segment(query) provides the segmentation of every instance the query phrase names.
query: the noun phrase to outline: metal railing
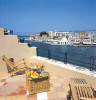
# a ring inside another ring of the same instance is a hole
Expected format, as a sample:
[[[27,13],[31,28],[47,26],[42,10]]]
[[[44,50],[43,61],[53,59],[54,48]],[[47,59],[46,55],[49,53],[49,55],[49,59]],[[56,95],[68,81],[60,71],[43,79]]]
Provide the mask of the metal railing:
[[[90,71],[96,70],[96,58],[93,56],[89,56],[81,54],[74,53],[70,52],[63,52],[53,51],[49,49],[47,49],[37,48],[37,56],[40,56],[45,57],[49,59],[52,59],[64,62],[64,64],[70,63],[68,64],[78,65],[78,66],[90,69]]]

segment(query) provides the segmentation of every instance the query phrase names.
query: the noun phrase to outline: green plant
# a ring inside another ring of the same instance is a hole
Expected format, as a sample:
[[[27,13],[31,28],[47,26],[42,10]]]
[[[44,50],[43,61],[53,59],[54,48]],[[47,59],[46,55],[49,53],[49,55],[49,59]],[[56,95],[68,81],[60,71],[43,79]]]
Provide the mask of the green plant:
[[[41,38],[42,36],[43,35],[47,35],[48,37],[48,33],[45,31],[41,32],[40,33]]]
[[[24,43],[25,39],[26,38],[21,38],[18,40],[22,43]]]

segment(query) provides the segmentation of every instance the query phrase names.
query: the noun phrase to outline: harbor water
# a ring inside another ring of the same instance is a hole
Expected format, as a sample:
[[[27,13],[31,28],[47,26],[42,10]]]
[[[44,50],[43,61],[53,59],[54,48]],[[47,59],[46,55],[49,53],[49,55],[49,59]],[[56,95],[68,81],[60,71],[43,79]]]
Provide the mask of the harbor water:
[[[46,57],[47,58],[49,57],[48,52],[49,49],[50,51],[50,59],[56,60],[64,62],[65,60],[65,52],[67,52],[67,63],[68,63],[79,66],[84,67],[90,69],[90,67],[94,67],[93,70],[96,70],[95,68],[96,68],[95,64],[96,62],[96,47],[81,47],[65,46],[55,46],[47,45],[43,43],[39,42],[32,42],[32,47],[37,47],[38,49],[38,56]],[[93,58],[94,56],[94,61],[93,60],[92,56]],[[94,62],[94,66],[93,63],[93,61]],[[31,42],[26,42],[29,43]]]
[[[65,63],[65,59],[67,62],[67,63],[82,67],[92,70],[96,70],[96,47],[82,47],[66,46],[53,46],[45,44],[41,42],[33,42],[25,41],[25,43],[32,43],[32,47],[37,47],[38,49],[38,56],[45,57],[51,59],[60,61]],[[67,52],[67,56],[66,58],[65,52]],[[50,50],[50,55],[49,53]]]

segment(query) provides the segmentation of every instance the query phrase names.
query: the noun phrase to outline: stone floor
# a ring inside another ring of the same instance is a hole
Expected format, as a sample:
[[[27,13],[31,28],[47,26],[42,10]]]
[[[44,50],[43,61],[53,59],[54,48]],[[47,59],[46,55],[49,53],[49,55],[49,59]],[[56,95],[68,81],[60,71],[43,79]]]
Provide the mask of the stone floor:
[[[28,91],[26,87],[26,76],[25,74],[21,75],[17,75],[12,77],[8,77],[10,76],[6,73],[0,74],[0,100],[67,100],[67,97],[69,89],[68,82],[69,84],[70,79],[64,76],[60,76],[59,73],[48,72],[50,73],[50,91],[45,93],[46,94],[42,93],[40,95],[40,93],[32,95],[29,95]],[[43,97],[46,96],[45,98]]]

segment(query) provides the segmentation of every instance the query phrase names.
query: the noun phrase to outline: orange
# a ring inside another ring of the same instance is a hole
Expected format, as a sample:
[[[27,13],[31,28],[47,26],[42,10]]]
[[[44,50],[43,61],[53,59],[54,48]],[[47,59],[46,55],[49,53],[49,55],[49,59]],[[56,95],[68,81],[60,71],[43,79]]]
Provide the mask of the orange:
[[[34,75],[34,71],[30,71],[31,76],[33,73]]]
[[[39,66],[37,63],[36,67],[38,68]]]
[[[40,65],[40,69],[42,69],[42,67],[44,66]]]
[[[39,74],[38,73],[34,73],[34,76],[39,76]]]

